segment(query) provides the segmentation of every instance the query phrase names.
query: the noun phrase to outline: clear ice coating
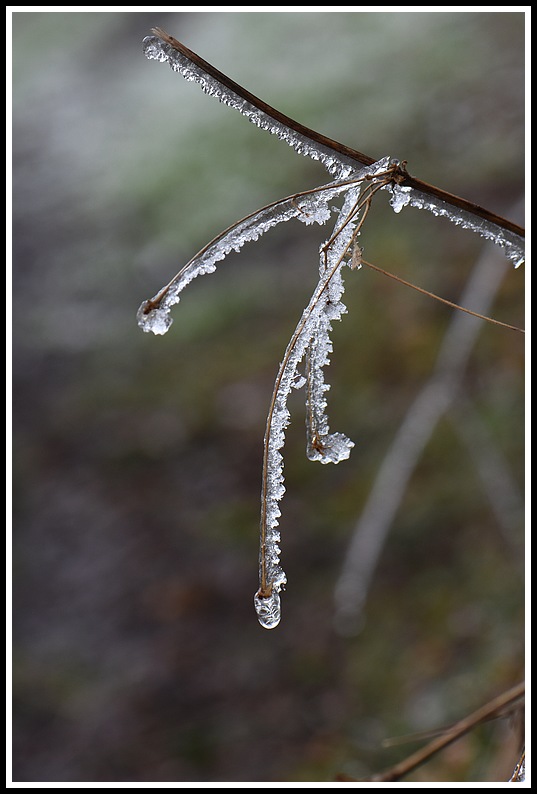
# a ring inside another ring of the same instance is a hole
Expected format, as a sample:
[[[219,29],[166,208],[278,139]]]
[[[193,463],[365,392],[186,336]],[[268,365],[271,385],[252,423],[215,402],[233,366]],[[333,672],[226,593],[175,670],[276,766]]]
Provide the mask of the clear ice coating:
[[[139,308],[137,315],[137,321],[140,328],[147,333],[151,332],[157,335],[164,335],[172,324],[172,320],[167,309],[156,308],[146,312],[147,301],[144,301]]]
[[[267,629],[273,629],[279,624],[281,617],[281,607],[279,593],[273,590],[269,598],[260,598],[257,592],[254,597],[254,604],[260,625]]]
[[[307,354],[306,375],[308,387],[309,434],[308,447],[314,448],[314,433],[318,440],[316,452],[311,451],[312,459],[336,463],[348,458],[354,443],[341,433],[329,434],[324,393],[329,388],[324,382],[322,370],[329,362],[331,320],[340,319],[346,308],[341,301],[344,287],[341,271],[347,260],[357,221],[352,217],[365,177],[383,174],[389,162],[389,158],[385,158],[355,174],[337,218],[335,232],[321,248],[320,254],[319,281],[286,349],[276,380],[265,440],[266,447],[262,499],[262,518],[260,560],[260,580],[271,586],[273,592],[279,592],[286,577],[279,564],[280,556],[278,524],[281,514],[279,503],[284,494],[283,456],[280,451],[285,444],[285,432],[290,420],[287,400],[291,391],[302,378],[297,369]]]
[[[328,204],[337,196],[348,191],[355,184],[357,179],[363,179],[362,170],[342,180],[338,180],[301,193],[295,194],[272,203],[241,219],[212,240],[188,262],[166,287],[160,290],[152,300],[159,307],[145,314],[146,301],[140,306],[137,316],[138,325],[145,332],[152,332],[160,335],[166,333],[173,321],[169,314],[173,305],[179,303],[181,291],[197,276],[215,272],[217,262],[221,261],[231,252],[239,252],[245,243],[259,239],[265,232],[279,224],[295,218],[307,225],[315,223],[322,225],[329,219],[333,208]],[[370,173],[373,165],[363,170]],[[380,162],[384,163],[390,159],[385,158]]]
[[[257,126],[273,134],[294,148],[297,153],[320,161],[333,177],[340,178],[346,176],[356,169],[359,164],[353,159],[336,153],[329,147],[312,141],[256,107],[212,76],[173,47],[154,36],[149,36],[143,40],[143,52],[147,58],[159,61],[167,61],[171,69],[178,72],[186,79],[198,83],[203,91],[236,110]]]
[[[357,161],[303,135],[259,109],[222,83],[169,44],[153,35],[143,39],[143,52],[147,58],[168,63],[171,69],[178,72],[187,80],[197,82],[205,92],[238,111],[256,125],[283,140],[300,154],[320,161],[333,176],[339,179],[348,176],[361,165]],[[392,192],[391,205],[398,214],[404,206],[426,209],[436,215],[442,215],[455,224],[479,234],[500,246],[516,268],[524,261],[524,240],[517,234],[476,216],[408,186],[393,185],[389,188]]]
[[[398,213],[402,210],[404,206],[407,206],[411,198],[410,193],[413,189],[408,186],[400,186],[395,184],[391,187],[392,197],[389,202],[395,213]]]
[[[334,433],[317,437],[314,444],[308,444],[307,451],[307,458],[313,461],[318,461],[324,464],[331,463],[338,463],[349,458],[352,448],[356,445],[342,433]]]
[[[394,184],[385,188],[391,191],[392,195],[390,203],[395,213],[399,213],[405,206],[409,206],[430,211],[433,215],[444,217],[456,225],[473,232],[494,243],[503,249],[505,255],[517,269],[525,261],[525,241],[521,236],[496,224],[470,212],[453,206],[430,194],[426,194],[411,187]]]

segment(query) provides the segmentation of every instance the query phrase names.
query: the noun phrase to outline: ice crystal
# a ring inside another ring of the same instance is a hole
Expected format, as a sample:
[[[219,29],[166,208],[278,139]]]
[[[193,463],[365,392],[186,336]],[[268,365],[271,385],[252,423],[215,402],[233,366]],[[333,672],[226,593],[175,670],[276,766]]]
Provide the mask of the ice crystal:
[[[393,184],[387,188],[393,193],[390,203],[395,213],[399,213],[404,207],[409,206],[428,211],[438,217],[444,217],[456,225],[473,232],[494,243],[503,249],[505,255],[517,269],[525,261],[525,248],[524,239],[517,234],[475,214],[452,205],[430,194],[426,194],[412,187]]]
[[[266,598],[260,597],[257,593],[254,597],[254,605],[260,624],[267,629],[273,629],[279,624],[281,617],[280,597],[277,591],[274,589],[270,596]]]
[[[217,262],[222,260],[232,251],[239,252],[246,242],[258,240],[265,232],[279,224],[295,218],[307,225],[314,223],[322,225],[330,218],[333,208],[328,204],[337,196],[349,190],[361,177],[362,171],[352,174],[346,179],[338,180],[308,191],[290,196],[270,204],[242,219],[217,236],[191,259],[165,288],[161,289],[150,301],[144,301],[138,311],[137,318],[140,328],[144,331],[160,335],[166,333],[173,321],[170,315],[170,308],[179,302],[181,291],[197,276],[215,272]],[[374,166],[369,166],[366,173],[374,173]],[[389,158],[385,158],[381,162],[386,164]]]

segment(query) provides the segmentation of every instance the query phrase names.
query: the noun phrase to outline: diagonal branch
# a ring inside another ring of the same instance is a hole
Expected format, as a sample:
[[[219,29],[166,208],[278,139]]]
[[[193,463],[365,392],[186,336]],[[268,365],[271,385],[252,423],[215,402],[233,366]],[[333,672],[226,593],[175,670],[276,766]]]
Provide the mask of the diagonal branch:
[[[522,682],[503,693],[468,716],[455,724],[448,731],[388,770],[368,779],[373,782],[380,782],[397,781],[427,761],[434,755],[472,730],[476,726],[503,711],[508,706],[524,697],[525,689],[525,684]]]
[[[377,158],[372,157],[325,136],[305,126],[274,108],[241,86],[160,28],[153,28],[152,33],[185,58],[199,70],[208,76],[227,92],[237,96],[277,124],[281,128],[291,130],[306,141],[314,143],[317,150],[323,153],[328,161],[336,159],[352,170],[356,169],[356,163],[367,166],[373,164]],[[524,228],[472,202],[429,184],[410,175],[402,162],[396,176],[397,184],[408,189],[413,189],[424,195],[433,202],[437,200],[452,207],[478,217],[495,226],[520,238],[524,237]]]

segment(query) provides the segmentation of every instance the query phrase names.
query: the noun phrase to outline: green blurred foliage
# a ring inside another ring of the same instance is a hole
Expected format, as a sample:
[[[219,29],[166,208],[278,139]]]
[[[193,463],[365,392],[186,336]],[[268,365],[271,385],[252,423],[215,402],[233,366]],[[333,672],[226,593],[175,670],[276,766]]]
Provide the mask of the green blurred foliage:
[[[415,745],[383,748],[383,738],[440,727],[469,713],[523,676],[523,526],[510,543],[500,531],[467,450],[447,419],[442,421],[414,473],[376,572],[361,634],[344,639],[333,630],[333,591],[356,520],[399,423],[431,371],[452,311],[370,271],[347,272],[348,315],[334,331],[330,401],[330,425],[357,441],[349,463],[319,468],[304,458],[303,408],[296,396],[285,452],[287,492],[282,504],[282,554],[289,582],[281,625],[272,633],[258,627],[251,600],[257,585],[257,528],[264,424],[277,365],[316,280],[318,247],[329,232],[287,223],[221,264],[214,276],[194,282],[174,312],[174,326],[163,339],[141,334],[134,314],[201,246],[240,217],[271,201],[326,181],[325,171],[141,54],[141,41],[154,25],[162,27],[249,90],[304,124],[370,155],[406,158],[412,174],[507,216],[524,191],[524,14],[519,12],[187,12],[13,12],[13,435],[14,781],[21,782],[217,782],[330,781],[339,773],[363,778],[404,757]],[[457,300],[484,245],[479,238],[414,209],[395,215],[381,195],[361,236],[369,260],[451,300]],[[484,325],[464,380],[464,396],[472,400],[522,490],[524,454],[523,341],[511,332]],[[516,738],[504,720],[481,728],[408,778],[415,781],[506,781],[516,762]],[[523,325],[523,274],[508,267],[493,316]]]

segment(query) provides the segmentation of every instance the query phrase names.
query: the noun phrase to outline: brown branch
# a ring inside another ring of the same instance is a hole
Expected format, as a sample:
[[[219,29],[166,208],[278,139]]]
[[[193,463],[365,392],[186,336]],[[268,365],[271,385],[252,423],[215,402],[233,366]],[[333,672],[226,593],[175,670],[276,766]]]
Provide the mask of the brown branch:
[[[467,733],[484,721],[496,715],[508,706],[524,696],[525,684],[522,682],[503,693],[452,726],[447,733],[439,737],[405,759],[384,772],[367,779],[372,782],[383,782],[399,780],[427,761],[435,754]]]
[[[524,748],[516,765],[515,769],[511,778],[509,782],[525,782],[525,750]]]
[[[166,32],[159,28],[153,28],[151,32],[183,55],[223,85],[276,121],[286,126],[318,145],[326,148],[339,155],[367,166],[377,161],[371,157],[341,143],[325,136],[303,125],[272,107],[221,72]],[[524,228],[468,200],[459,197],[416,178],[407,173],[404,163],[400,166],[397,176],[398,184],[411,187],[423,193],[441,200],[450,205],[470,213],[524,238],[525,233]]]

